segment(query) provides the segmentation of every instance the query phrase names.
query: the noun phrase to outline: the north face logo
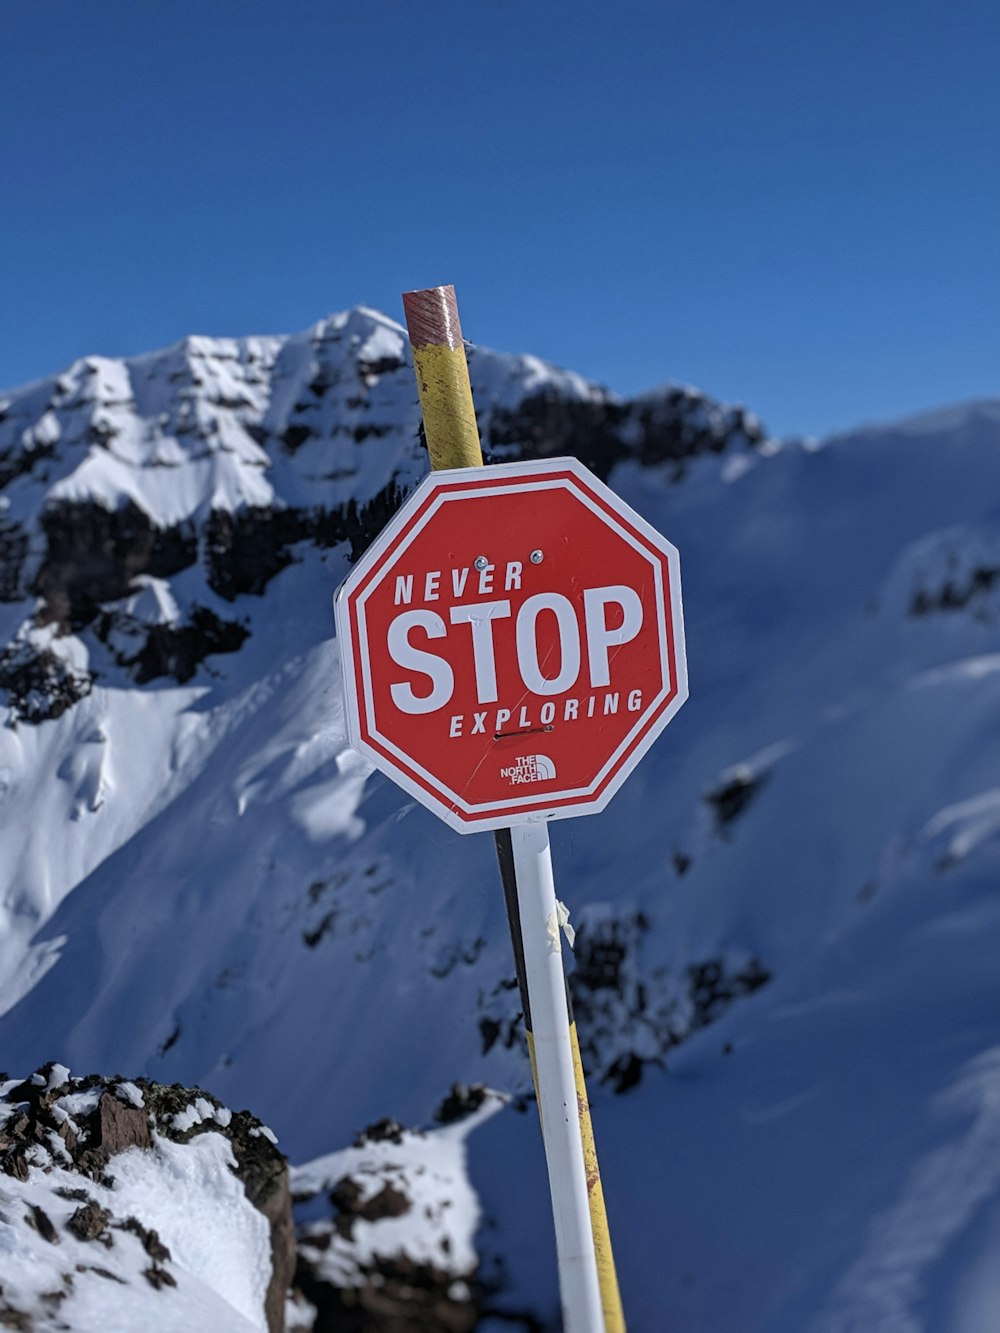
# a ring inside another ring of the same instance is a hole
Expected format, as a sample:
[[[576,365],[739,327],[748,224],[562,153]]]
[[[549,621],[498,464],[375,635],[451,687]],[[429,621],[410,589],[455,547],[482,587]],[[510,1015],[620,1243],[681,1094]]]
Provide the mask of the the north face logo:
[[[543,755],[519,756],[514,765],[501,768],[500,775],[510,781],[512,785],[550,780],[556,778],[556,767],[551,759]]]

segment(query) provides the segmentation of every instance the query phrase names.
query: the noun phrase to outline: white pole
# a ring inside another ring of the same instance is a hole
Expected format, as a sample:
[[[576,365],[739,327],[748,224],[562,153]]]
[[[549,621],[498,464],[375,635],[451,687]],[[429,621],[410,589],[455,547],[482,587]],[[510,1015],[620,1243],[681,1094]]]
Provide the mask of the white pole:
[[[553,1208],[564,1333],[605,1333],[584,1161],[551,858],[546,823],[540,822],[513,826],[511,831],[535,1057],[539,1108]]]

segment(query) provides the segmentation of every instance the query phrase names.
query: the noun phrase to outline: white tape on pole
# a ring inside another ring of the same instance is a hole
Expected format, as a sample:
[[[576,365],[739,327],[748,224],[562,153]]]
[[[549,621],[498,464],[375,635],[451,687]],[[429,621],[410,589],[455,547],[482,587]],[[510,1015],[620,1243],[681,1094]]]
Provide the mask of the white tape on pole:
[[[540,1114],[554,1216],[564,1333],[605,1333],[593,1237],[580,1126],[559,931],[547,928],[558,919],[547,826],[542,822],[512,826],[511,831],[535,1056]]]

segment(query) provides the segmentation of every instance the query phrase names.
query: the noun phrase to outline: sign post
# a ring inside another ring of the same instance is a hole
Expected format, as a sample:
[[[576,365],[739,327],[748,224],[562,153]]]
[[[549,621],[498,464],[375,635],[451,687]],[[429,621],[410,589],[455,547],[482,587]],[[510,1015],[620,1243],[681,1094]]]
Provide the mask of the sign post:
[[[337,597],[337,614],[351,741],[376,765],[456,830],[469,832],[598,812],[603,809],[686,698],[678,559],[676,550],[574,458],[557,458],[433,472],[420,483],[345,580]]]
[[[575,459],[483,466],[454,291],[445,286],[403,296],[433,472],[399,510],[343,584],[335,600],[351,742],[374,764],[459,832],[494,829],[528,1035],[552,1197],[565,1328],[571,1333],[619,1333],[624,1327],[575,1028],[568,1004],[546,821],[602,810],[688,696],[677,550]]]
[[[539,822],[512,827],[511,833],[524,952],[526,983],[531,1005],[535,1082],[550,1186],[565,1330],[599,1333],[616,1325],[607,1325],[603,1316],[601,1285],[592,1223],[568,1009],[547,825]]]

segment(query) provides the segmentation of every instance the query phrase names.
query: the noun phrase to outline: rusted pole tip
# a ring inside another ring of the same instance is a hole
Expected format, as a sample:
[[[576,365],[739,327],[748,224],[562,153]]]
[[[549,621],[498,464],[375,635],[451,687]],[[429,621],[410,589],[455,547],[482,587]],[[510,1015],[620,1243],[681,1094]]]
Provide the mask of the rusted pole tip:
[[[442,345],[455,349],[463,347],[463,340],[454,288],[451,284],[404,293],[402,297],[411,346],[417,348],[433,345]]]

